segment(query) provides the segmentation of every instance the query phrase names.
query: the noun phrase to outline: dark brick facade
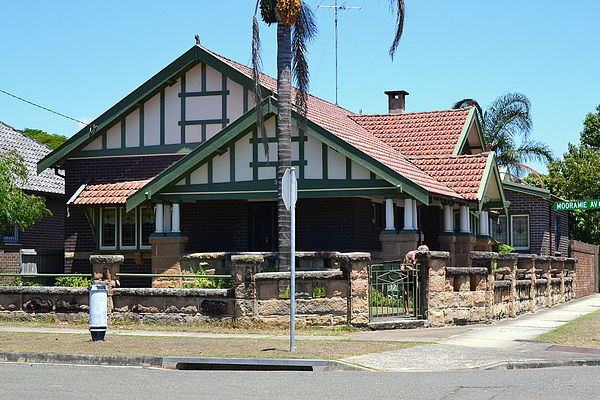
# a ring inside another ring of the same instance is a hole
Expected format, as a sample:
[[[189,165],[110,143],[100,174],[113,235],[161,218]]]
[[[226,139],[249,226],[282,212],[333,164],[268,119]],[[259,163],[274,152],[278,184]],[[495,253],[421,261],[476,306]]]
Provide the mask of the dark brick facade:
[[[5,243],[0,235],[0,271],[7,273],[18,273],[20,266],[20,258],[19,253],[20,249],[51,250],[63,250],[64,238],[66,201],[64,196],[40,193],[32,193],[46,198],[46,206],[53,214],[43,218],[30,228],[19,233],[19,239],[18,243]],[[62,269],[62,265],[56,265],[56,269]]]
[[[105,183],[147,179],[157,175],[182,157],[184,155],[162,155],[154,156],[117,157],[95,159],[91,158],[68,160],[65,164],[65,196],[69,199],[83,183]],[[70,207],[70,215],[66,220],[64,239],[65,253],[88,253],[96,250],[91,228],[82,209],[75,207]],[[84,273],[90,271],[89,260],[73,260],[68,257],[65,263],[65,270],[69,272],[80,272]]]
[[[597,246],[578,241],[572,240],[570,243],[570,256],[576,258],[578,260],[575,266],[575,294],[576,298],[583,297],[595,293],[597,283],[595,281],[598,277],[598,260],[596,259],[597,251]]]
[[[553,252],[559,252],[563,255],[567,255],[569,246],[568,212],[564,211],[555,211],[551,209],[553,201],[541,198],[540,197],[505,189],[505,194],[506,198],[510,203],[509,211],[511,215],[520,214],[527,214],[530,218],[530,249],[526,252],[536,254],[545,255],[549,254],[549,245],[551,240],[551,247]],[[558,239],[555,233],[555,224],[558,220]]]

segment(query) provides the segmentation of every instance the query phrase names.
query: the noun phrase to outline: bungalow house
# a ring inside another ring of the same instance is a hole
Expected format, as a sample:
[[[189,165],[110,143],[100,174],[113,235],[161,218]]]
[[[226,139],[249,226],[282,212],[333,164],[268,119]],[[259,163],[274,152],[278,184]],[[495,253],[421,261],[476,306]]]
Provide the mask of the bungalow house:
[[[38,171],[59,167],[65,169],[65,186],[69,210],[65,231],[66,271],[89,271],[89,254],[96,252],[118,253],[126,256],[122,272],[161,272],[176,269],[181,252],[230,251],[277,251],[276,117],[277,113],[276,79],[262,74],[260,82],[265,100],[261,106],[266,122],[270,158],[266,159],[258,131],[252,91],[252,70],[196,44],[38,163]],[[493,154],[485,151],[475,108],[411,113],[404,112],[406,91],[386,91],[389,108],[385,114],[359,115],[314,96],[309,96],[306,134],[300,137],[297,128],[298,115],[293,111],[292,165],[298,169],[298,188],[296,249],[310,251],[368,251],[375,260],[395,260],[420,244],[453,253],[453,263],[467,265],[469,250],[490,248],[494,220],[490,215],[505,215],[509,205]]]
[[[27,264],[35,264],[39,272],[62,272],[63,266],[64,221],[65,209],[64,180],[59,171],[51,169],[43,171],[38,175],[36,171],[36,163],[49,154],[52,149],[6,124],[0,122],[0,154],[14,150],[22,156],[28,171],[28,182],[19,185],[26,193],[44,197],[46,201],[46,206],[53,214],[43,218],[33,226],[24,232],[16,225],[12,226],[8,232],[0,232],[0,272],[9,273],[19,273],[23,260]]]

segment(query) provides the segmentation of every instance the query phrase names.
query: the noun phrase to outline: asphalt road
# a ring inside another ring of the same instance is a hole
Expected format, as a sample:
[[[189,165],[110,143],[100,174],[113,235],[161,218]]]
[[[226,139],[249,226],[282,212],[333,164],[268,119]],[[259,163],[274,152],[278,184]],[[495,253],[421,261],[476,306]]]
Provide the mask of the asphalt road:
[[[181,371],[133,368],[6,364],[0,364],[0,399],[86,399],[251,399],[418,399],[573,399],[600,399],[600,367],[579,367],[500,371],[463,371],[412,373],[348,372],[279,372]]]

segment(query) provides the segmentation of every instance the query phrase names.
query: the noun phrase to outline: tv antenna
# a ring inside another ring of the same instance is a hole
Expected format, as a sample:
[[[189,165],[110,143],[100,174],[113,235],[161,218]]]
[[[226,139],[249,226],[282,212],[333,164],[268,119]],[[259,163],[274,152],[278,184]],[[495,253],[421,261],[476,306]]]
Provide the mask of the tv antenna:
[[[335,104],[338,105],[338,14],[340,10],[357,9],[359,10],[363,8],[361,7],[348,6],[344,5],[338,5],[338,0],[335,0],[334,5],[319,5],[318,8],[333,8],[335,17],[334,19],[335,33]]]

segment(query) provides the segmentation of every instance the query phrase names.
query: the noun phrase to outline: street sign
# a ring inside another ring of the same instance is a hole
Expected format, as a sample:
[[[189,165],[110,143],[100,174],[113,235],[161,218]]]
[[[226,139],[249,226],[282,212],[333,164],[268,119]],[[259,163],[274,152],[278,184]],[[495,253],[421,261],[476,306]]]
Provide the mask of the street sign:
[[[578,200],[574,201],[570,201],[554,202],[552,208],[559,211],[566,210],[581,210],[596,209],[600,209],[600,200]]]
[[[287,168],[282,178],[282,198],[284,202],[286,209],[289,210],[296,204],[297,198],[297,180],[294,168]]]

